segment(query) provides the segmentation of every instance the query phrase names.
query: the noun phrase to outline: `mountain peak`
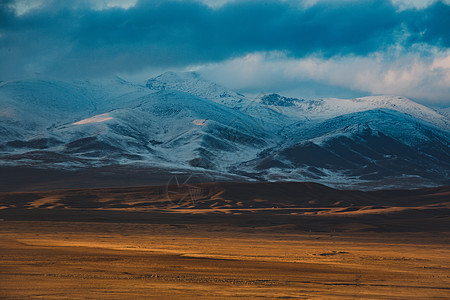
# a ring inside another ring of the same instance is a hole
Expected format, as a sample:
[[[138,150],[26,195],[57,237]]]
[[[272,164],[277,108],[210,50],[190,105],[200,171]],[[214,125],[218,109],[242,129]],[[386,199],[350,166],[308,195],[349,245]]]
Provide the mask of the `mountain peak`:
[[[261,103],[268,105],[281,106],[294,106],[296,101],[301,101],[300,99],[294,98],[285,97],[274,93],[275,94],[270,94],[264,95],[260,97]]]
[[[418,118],[433,124],[446,128],[447,130],[450,129],[450,122],[448,118],[444,115],[430,108],[416,102],[412,100],[402,96],[385,95],[383,96],[370,96],[354,99],[352,101],[365,103],[370,109],[377,108],[383,108],[395,110]]]
[[[158,89],[158,90],[167,88],[170,89],[177,89],[188,84],[194,83],[199,80],[204,81],[206,80],[200,79],[200,74],[193,72],[173,72],[169,71],[171,72],[166,72],[162,74],[148,80],[146,86],[151,89]]]
[[[191,94],[202,98],[211,100],[215,102],[223,104],[230,107],[234,107],[240,103],[244,99],[248,101],[244,96],[218,84],[205,79],[199,74],[195,72],[182,72],[178,73],[174,72],[166,72],[147,81],[146,85],[149,89],[156,90],[163,90],[163,89],[180,91],[182,92]]]

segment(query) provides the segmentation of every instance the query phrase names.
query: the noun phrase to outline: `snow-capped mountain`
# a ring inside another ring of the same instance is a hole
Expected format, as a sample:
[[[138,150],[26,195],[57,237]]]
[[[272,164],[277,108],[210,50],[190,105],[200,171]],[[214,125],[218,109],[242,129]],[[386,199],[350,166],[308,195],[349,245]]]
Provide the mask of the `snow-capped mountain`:
[[[71,82],[36,80],[4,82],[0,84],[0,166],[26,166],[40,168],[87,168],[110,165],[148,166],[174,170],[181,169],[196,172],[209,171],[250,180],[290,180],[315,181],[340,187],[385,187],[388,181],[393,187],[415,187],[419,185],[438,185],[450,183],[450,121],[448,117],[424,106],[402,97],[390,96],[376,96],[354,99],[328,99],[308,100],[284,97],[276,94],[264,95],[252,99],[209,81],[194,73],[166,73],[149,80],[145,85],[137,85],[116,77],[104,80]]]

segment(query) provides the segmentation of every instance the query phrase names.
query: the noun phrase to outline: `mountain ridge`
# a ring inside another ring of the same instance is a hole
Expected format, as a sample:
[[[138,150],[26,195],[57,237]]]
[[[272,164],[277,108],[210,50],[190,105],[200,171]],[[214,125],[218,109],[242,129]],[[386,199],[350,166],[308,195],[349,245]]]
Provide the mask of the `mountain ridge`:
[[[371,96],[353,99],[318,99],[308,100],[286,97],[276,94],[263,95],[252,99],[207,80],[195,73],[177,73],[169,72],[148,80],[145,85],[137,85],[118,78],[99,81],[79,81],[71,82],[36,80],[5,82],[0,86],[0,164],[6,166],[20,166],[40,168],[90,168],[112,165],[149,166],[173,170],[180,169],[195,172],[219,172],[231,178],[236,175],[250,180],[267,181],[285,180],[292,181],[314,181],[336,187],[355,188],[369,186],[382,188],[385,182],[399,182],[392,187],[448,185],[450,174],[450,120],[447,116],[403,97],[393,96]]]

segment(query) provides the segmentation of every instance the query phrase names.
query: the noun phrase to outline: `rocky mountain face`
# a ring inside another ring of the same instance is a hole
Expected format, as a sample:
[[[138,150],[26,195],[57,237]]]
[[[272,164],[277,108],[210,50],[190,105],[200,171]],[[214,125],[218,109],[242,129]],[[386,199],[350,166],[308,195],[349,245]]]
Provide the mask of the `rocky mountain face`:
[[[145,85],[132,84],[119,78],[97,81],[76,81],[70,82],[35,80],[0,83],[0,167],[27,167],[43,169],[85,169],[106,166],[126,166],[164,170],[175,173],[180,170],[184,172],[216,174],[218,179],[274,181],[314,181],[337,187],[354,188],[387,188],[450,185],[450,120],[447,116],[403,97],[389,96],[374,96],[355,99],[319,99],[309,100],[285,97],[276,94],[262,95],[252,99],[204,79],[194,73],[166,73],[149,80]]]

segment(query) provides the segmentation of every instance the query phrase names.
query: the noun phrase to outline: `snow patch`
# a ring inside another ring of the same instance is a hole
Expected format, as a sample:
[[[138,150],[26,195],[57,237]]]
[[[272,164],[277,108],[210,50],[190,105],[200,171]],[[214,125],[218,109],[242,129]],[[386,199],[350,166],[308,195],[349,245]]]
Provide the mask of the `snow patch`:
[[[197,120],[193,120],[193,124],[196,125],[200,126],[204,126],[206,125],[206,121],[208,120],[205,119],[195,119]]]
[[[10,108],[3,108],[5,109],[0,109],[0,117],[9,118],[15,118],[17,115],[14,109]]]
[[[94,123],[99,123],[107,121],[112,119],[114,118],[110,116],[109,113],[105,113],[103,114],[97,115],[90,118],[85,119],[74,123],[71,125],[82,125]]]

